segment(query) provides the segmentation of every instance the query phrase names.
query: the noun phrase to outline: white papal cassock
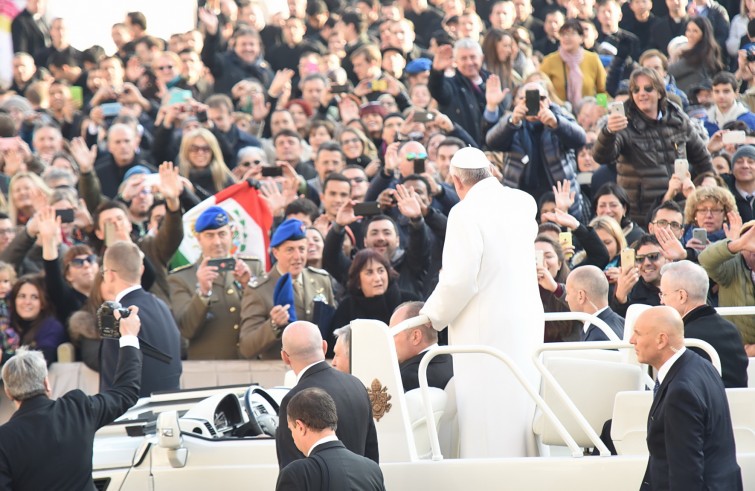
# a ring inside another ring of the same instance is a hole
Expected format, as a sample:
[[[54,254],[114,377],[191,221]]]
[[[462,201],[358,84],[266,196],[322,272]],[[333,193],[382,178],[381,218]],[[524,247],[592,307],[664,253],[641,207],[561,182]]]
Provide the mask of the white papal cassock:
[[[533,242],[537,234],[536,203],[531,196],[521,191],[502,186],[494,177],[480,181],[472,187],[462,201],[454,206],[449,215],[439,283],[421,311],[430,318],[435,329],[449,328],[449,345],[480,344],[498,348],[512,358],[537,390],[540,378],[531,360],[532,353],[543,341],[543,309],[538,290]],[[457,397],[461,452],[463,458],[525,456],[532,453],[532,421],[535,405],[500,360],[485,355],[463,354],[454,356],[454,372]]]

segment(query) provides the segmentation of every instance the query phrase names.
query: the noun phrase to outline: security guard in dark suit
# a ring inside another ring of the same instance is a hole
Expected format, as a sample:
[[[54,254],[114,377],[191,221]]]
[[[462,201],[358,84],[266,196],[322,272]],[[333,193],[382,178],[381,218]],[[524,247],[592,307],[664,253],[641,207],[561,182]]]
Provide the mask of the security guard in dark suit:
[[[172,271],[169,276],[172,310],[182,336],[189,341],[188,360],[224,359],[238,359],[241,303],[244,287],[253,278],[262,275],[263,267],[259,258],[237,256],[235,261],[221,262],[219,266],[210,264],[209,260],[230,258],[232,233],[228,214],[221,207],[211,206],[198,217],[195,226],[195,235],[202,250],[202,257],[193,264]]]
[[[300,220],[290,219],[283,222],[275,231],[270,244],[273,254],[277,261],[270,271],[268,275],[256,281],[252,281],[244,291],[241,314],[240,352],[245,358],[280,359],[281,342],[280,337],[284,328],[293,320],[303,320],[318,323],[317,318],[323,311],[334,308],[334,298],[329,274],[323,270],[306,266],[307,256],[307,242],[305,228]],[[275,304],[276,286],[286,273],[290,274],[293,292],[292,296],[296,319],[292,319],[290,313],[290,304]]]

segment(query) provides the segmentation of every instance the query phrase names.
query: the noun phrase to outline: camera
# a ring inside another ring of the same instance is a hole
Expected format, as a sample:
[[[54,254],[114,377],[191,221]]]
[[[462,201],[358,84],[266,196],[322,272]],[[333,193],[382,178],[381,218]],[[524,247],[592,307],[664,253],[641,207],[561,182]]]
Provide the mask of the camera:
[[[750,48],[746,50],[746,58],[747,62],[751,62],[755,61],[755,50],[754,48]]]
[[[120,320],[115,318],[115,312],[118,311],[122,319],[130,315],[131,311],[123,307],[120,303],[112,301],[106,301],[97,309],[97,317],[98,327],[100,334],[103,339],[116,339],[120,338],[120,333],[119,328],[120,324]]]

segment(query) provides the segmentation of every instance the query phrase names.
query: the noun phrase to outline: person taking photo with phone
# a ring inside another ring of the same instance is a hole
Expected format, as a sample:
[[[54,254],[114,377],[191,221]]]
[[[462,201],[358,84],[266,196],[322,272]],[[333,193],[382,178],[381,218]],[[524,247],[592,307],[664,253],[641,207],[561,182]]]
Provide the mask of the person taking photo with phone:
[[[703,140],[702,132],[677,105],[667,99],[665,84],[656,71],[649,68],[638,68],[631,73],[629,85],[631,96],[622,106],[612,106],[606,124],[600,132],[593,148],[593,157],[597,163],[617,167],[617,184],[625,190],[629,199],[630,219],[644,228],[647,224],[647,217],[657,199],[666,193],[670,179],[674,172],[674,164],[677,159],[687,159],[692,179],[702,172],[712,171],[711,157]]]
[[[217,206],[212,206],[200,214],[195,224],[195,236],[203,253],[195,263],[174,270],[167,276],[170,289],[171,309],[183,337],[189,341],[188,359],[239,359],[238,349],[242,291],[252,278],[262,275],[264,268],[259,258],[253,257],[231,256],[233,232],[227,211]]]
[[[539,83],[533,82],[520,87],[514,99],[514,109],[510,116],[500,119],[487,134],[486,142],[490,150],[508,152],[509,156],[504,170],[503,183],[508,186],[526,191],[537,201],[543,194],[552,190],[556,183],[567,180],[574,195],[574,201],[568,208],[568,213],[584,223],[589,217],[586,203],[580,191],[580,186],[576,178],[576,151],[586,144],[585,132],[571,115],[562,110],[549,99],[547,89]]]

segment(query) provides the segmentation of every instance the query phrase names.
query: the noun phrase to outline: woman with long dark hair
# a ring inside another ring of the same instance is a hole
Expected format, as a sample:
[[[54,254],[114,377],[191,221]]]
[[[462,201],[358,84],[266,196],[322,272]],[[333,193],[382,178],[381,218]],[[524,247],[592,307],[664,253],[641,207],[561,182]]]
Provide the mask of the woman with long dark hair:
[[[630,206],[629,199],[625,191],[619,186],[614,183],[605,183],[597,192],[593,201],[593,207],[597,216],[609,216],[615,220],[621,227],[626,239],[626,243],[630,245],[641,236],[645,234],[644,230],[631,220],[630,215]]]
[[[712,25],[706,17],[694,17],[688,21],[685,32],[688,42],[687,47],[681,52],[679,60],[668,66],[668,73],[674,77],[679,88],[689,95],[689,91],[703,81],[711,79],[714,75],[724,69],[720,48],[714,36]]]
[[[57,347],[67,340],[64,326],[55,318],[52,307],[47,297],[43,277],[36,275],[27,275],[19,279],[13,287],[9,295],[9,304],[11,311],[11,321],[10,326],[19,336],[21,340],[21,345],[42,351],[48,364],[57,361]]]
[[[509,91],[502,103],[504,107],[509,107],[513,96],[514,89],[521,83],[522,79],[521,74],[516,71],[514,67],[515,56],[518,52],[517,42],[514,35],[510,31],[494,28],[489,30],[483,39],[482,46],[484,67],[493,75],[498,76],[503,90],[509,89]]]
[[[543,258],[543,264],[537,266],[537,276],[541,298],[545,312],[568,312],[569,308],[565,301],[565,283],[570,270],[561,247],[558,242],[544,235],[538,235],[534,245],[535,249],[542,252]],[[544,342],[555,342],[577,340],[576,323],[572,321],[549,321],[545,323]]]

